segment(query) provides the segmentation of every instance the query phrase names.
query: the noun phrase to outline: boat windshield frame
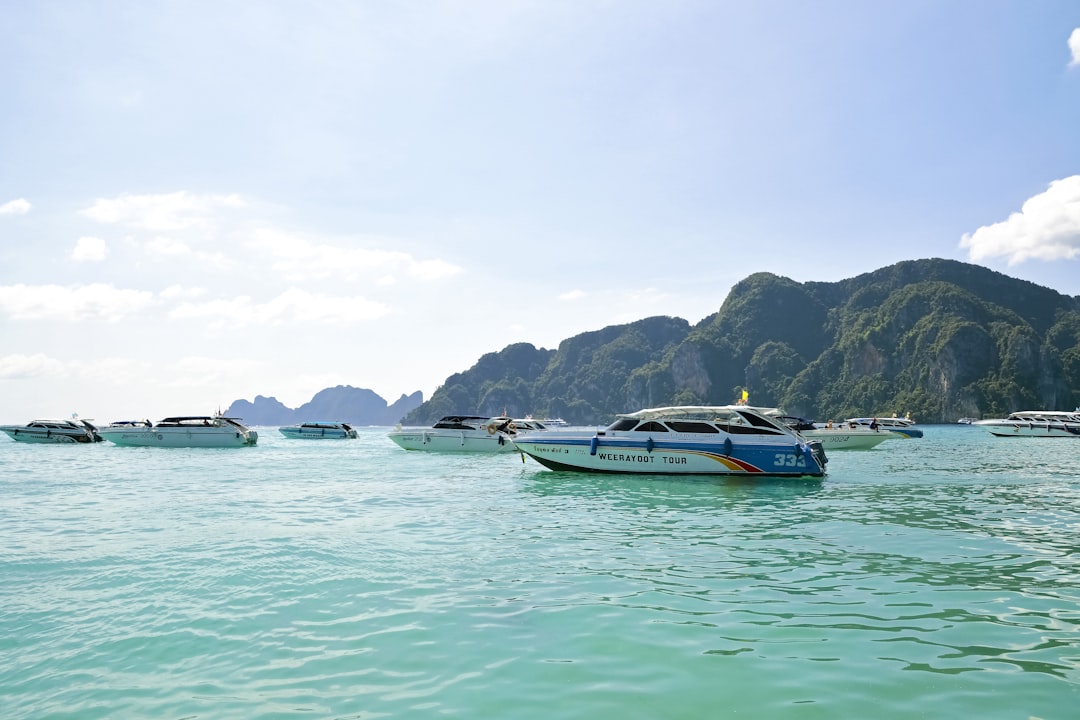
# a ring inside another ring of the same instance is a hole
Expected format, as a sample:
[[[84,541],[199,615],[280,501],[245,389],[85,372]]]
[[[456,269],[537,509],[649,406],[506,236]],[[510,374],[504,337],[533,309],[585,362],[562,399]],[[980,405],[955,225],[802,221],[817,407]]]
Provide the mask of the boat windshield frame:
[[[745,433],[747,429],[760,431],[764,434],[778,434],[789,435],[794,434],[792,430],[774,418],[766,415],[754,408],[747,406],[732,405],[728,406],[680,406],[644,409],[633,413],[620,414],[612,424],[607,427],[606,432],[632,431],[648,422],[663,422],[667,421],[688,422],[699,422],[711,425],[721,430],[733,428],[739,428]]]

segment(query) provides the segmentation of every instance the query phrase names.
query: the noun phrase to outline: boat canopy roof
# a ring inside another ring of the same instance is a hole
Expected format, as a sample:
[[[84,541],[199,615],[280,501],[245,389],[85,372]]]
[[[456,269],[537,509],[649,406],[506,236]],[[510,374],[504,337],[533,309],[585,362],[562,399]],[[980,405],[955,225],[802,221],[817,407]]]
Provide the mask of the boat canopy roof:
[[[849,418],[844,422],[853,422],[859,424],[868,424],[876,419],[877,425],[903,427],[907,427],[915,424],[915,421],[908,417],[886,416],[877,416],[873,417]]]
[[[1066,420],[1074,421],[1080,417],[1080,413],[1073,411],[1017,411],[1009,415],[1009,419],[1016,418],[1025,420],[1042,419],[1049,419],[1061,421]]]
[[[442,417],[439,422],[455,422],[478,421],[486,421],[490,419],[490,416],[472,415],[451,415]]]
[[[76,420],[65,418],[38,418],[27,423],[26,427],[39,427],[60,426],[64,427],[77,428],[81,430],[85,430],[85,426],[81,418]]]
[[[762,414],[759,409],[743,405],[727,405],[723,406],[676,406],[645,409],[632,413],[620,414],[606,430],[613,431],[663,430],[664,424],[677,432],[700,433],[714,433],[724,430],[730,432],[739,427],[738,433],[775,434],[794,434],[791,430],[776,418]]]
[[[729,405],[725,406],[675,406],[645,409],[631,413],[621,414],[617,417],[624,417],[642,420],[643,419],[658,420],[669,419],[687,419],[710,420],[744,417],[747,412],[757,415],[762,414],[761,409],[748,406],[736,405]]]

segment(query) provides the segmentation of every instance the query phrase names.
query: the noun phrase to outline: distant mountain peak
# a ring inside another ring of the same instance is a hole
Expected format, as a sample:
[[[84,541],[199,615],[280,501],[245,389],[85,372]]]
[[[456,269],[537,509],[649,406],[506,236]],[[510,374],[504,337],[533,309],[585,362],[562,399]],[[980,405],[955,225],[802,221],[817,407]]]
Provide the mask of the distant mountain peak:
[[[387,426],[394,425],[423,402],[423,394],[419,390],[409,395],[403,394],[394,404],[389,404],[373,390],[344,385],[319,390],[310,401],[295,409],[289,408],[275,398],[256,394],[253,401],[235,400],[225,412],[229,416],[242,418],[250,425],[279,426],[313,420],[337,420],[360,426],[366,425]]]

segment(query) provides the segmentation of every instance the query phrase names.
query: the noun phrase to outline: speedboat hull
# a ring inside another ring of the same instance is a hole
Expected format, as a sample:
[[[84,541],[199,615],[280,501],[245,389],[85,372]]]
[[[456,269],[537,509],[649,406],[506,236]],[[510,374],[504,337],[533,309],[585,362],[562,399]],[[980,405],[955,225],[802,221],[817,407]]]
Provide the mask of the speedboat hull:
[[[105,439],[119,446],[134,447],[203,448],[219,448],[253,446],[257,441],[257,434],[254,430],[244,434],[238,431],[218,429],[146,428],[129,428],[113,430],[104,427],[101,432]]]
[[[424,428],[394,430],[388,434],[390,439],[401,448],[414,451],[498,453],[513,452],[517,449],[506,434],[499,432],[490,435],[486,430],[460,430]]]
[[[999,437],[1070,437],[1075,438],[1080,436],[1080,422],[1028,421],[1004,419],[989,419],[977,421],[971,424],[982,427],[992,434]]]
[[[871,430],[867,428],[858,427],[845,429],[827,428],[799,431],[806,439],[818,441],[826,451],[841,450],[864,450],[871,449],[885,441],[896,436],[889,432]]]
[[[630,433],[600,433],[569,431],[550,431],[515,439],[516,448],[551,470],[607,473],[753,476],[801,477],[825,475],[824,462],[816,455],[812,446],[792,437],[784,441],[763,443],[731,442],[731,438],[718,439],[712,434],[708,439],[687,437],[658,440],[644,437],[627,437]]]

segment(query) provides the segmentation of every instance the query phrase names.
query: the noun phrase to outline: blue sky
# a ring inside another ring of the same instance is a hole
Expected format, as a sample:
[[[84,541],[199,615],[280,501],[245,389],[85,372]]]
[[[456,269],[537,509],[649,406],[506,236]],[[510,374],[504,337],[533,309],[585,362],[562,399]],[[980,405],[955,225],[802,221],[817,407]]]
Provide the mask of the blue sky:
[[[972,262],[1073,295],[1080,295],[1080,5],[1073,0],[658,2],[603,0],[372,2],[45,2],[0,4],[0,422],[77,413],[99,420],[204,413],[264,393],[295,408],[325,386],[369,387],[390,401],[419,389],[429,396],[447,376],[516,341],[552,348],[572,335],[653,315],[674,315],[696,322],[719,308],[734,282],[763,270],[803,281],[837,281],[908,259],[943,257]]]

